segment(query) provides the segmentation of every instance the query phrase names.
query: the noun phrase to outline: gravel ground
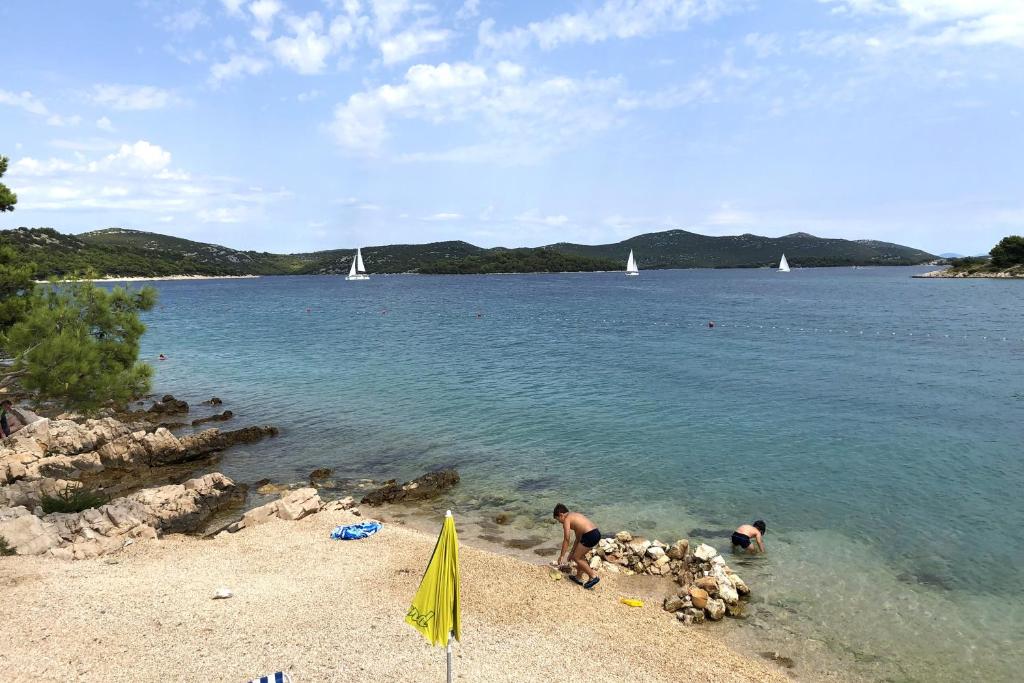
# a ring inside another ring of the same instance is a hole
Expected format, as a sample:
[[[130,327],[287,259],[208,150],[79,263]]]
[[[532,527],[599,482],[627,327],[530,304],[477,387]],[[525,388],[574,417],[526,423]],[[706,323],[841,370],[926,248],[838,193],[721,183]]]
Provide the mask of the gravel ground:
[[[276,521],[223,538],[207,540],[178,536],[132,546],[111,557],[71,563],[28,557],[0,557],[2,641],[0,645],[0,681],[224,681],[237,683],[278,670],[288,671],[296,683],[327,681],[445,681],[445,651],[431,646],[403,620],[436,538],[388,522],[379,534],[362,541],[332,541],[328,534],[335,524],[357,520],[347,512],[330,512],[295,522]],[[765,662],[733,652],[715,639],[714,627],[684,627],[652,600],[639,610],[619,603],[619,598],[632,595],[626,577],[607,576],[593,593],[549,577],[549,569],[462,545],[463,641],[453,648],[456,681],[549,681],[579,678],[614,681],[787,681],[787,677]],[[235,596],[225,600],[210,599],[218,587],[230,587]]]

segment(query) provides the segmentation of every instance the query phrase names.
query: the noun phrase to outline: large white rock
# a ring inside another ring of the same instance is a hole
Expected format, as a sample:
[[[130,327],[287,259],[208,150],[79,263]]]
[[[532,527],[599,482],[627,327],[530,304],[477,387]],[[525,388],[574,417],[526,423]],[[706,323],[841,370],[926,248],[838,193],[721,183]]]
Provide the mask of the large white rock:
[[[17,507],[0,510],[0,534],[18,554],[29,555],[41,554],[60,545],[61,540],[53,524],[47,523],[34,515],[24,507]]]
[[[710,561],[719,554],[717,550],[711,546],[701,543],[693,552],[694,557],[695,557],[701,561],[706,562]]]
[[[666,556],[665,550],[661,547],[657,545],[653,545],[646,550],[646,554],[652,559],[657,560],[662,557]]]

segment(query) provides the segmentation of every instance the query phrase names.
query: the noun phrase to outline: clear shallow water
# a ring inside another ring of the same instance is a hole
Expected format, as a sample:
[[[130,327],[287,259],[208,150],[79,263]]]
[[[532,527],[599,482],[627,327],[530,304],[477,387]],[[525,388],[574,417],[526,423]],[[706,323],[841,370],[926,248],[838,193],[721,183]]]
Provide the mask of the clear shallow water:
[[[758,596],[750,618],[733,635],[743,647],[792,655],[805,679],[836,668],[875,680],[1017,680],[1024,665],[1024,547],[1016,536],[1024,517],[1021,488],[1024,483],[1024,287],[1018,282],[912,280],[918,268],[796,270],[787,276],[770,271],[650,271],[630,280],[618,273],[526,276],[379,277],[351,284],[336,276],[158,283],[161,307],[149,314],[143,354],[170,356],[158,364],[157,388],[194,401],[218,394],[243,423],[272,422],[285,432],[279,439],[229,452],[218,468],[239,481],[304,479],[313,467],[334,467],[336,477],[409,478],[437,465],[455,465],[464,478],[449,504],[483,515],[511,508],[529,533],[553,534],[541,521],[559,499],[585,510],[607,531],[628,528],[667,540],[696,537],[724,547],[734,525],[757,517],[768,520],[768,556],[736,562]]]

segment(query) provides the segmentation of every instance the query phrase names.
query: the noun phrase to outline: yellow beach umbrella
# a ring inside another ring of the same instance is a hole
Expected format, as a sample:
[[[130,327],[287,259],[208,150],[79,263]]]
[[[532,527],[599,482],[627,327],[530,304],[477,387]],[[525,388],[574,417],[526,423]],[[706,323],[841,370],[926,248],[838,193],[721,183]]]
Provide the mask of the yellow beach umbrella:
[[[450,509],[446,514],[442,528],[426,570],[406,616],[405,621],[423,634],[434,646],[447,646],[448,681],[452,681],[451,660],[451,637],[461,641],[461,624],[459,594],[460,576],[458,553],[458,542],[453,518]]]

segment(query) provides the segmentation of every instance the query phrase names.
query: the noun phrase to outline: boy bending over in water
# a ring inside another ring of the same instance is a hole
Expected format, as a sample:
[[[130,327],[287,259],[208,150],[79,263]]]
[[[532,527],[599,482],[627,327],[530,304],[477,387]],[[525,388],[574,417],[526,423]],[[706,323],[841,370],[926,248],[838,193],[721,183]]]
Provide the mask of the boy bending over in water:
[[[752,540],[756,541],[757,547],[761,553],[765,553],[765,547],[763,541],[763,536],[766,532],[766,523],[762,520],[758,520],[750,524],[746,524],[740,525],[732,535],[732,543],[734,552],[756,552],[756,549],[752,547]]]
[[[575,540],[569,555],[579,570],[589,578],[586,582],[582,584],[584,588],[591,589],[599,582],[599,578],[584,557],[589,550],[596,546],[601,538],[600,530],[586,517],[579,512],[570,512],[564,504],[559,503],[554,508],[553,517],[563,525],[563,540],[557,564],[563,566],[569,546],[570,529],[575,534]],[[579,583],[579,578],[571,577]]]

